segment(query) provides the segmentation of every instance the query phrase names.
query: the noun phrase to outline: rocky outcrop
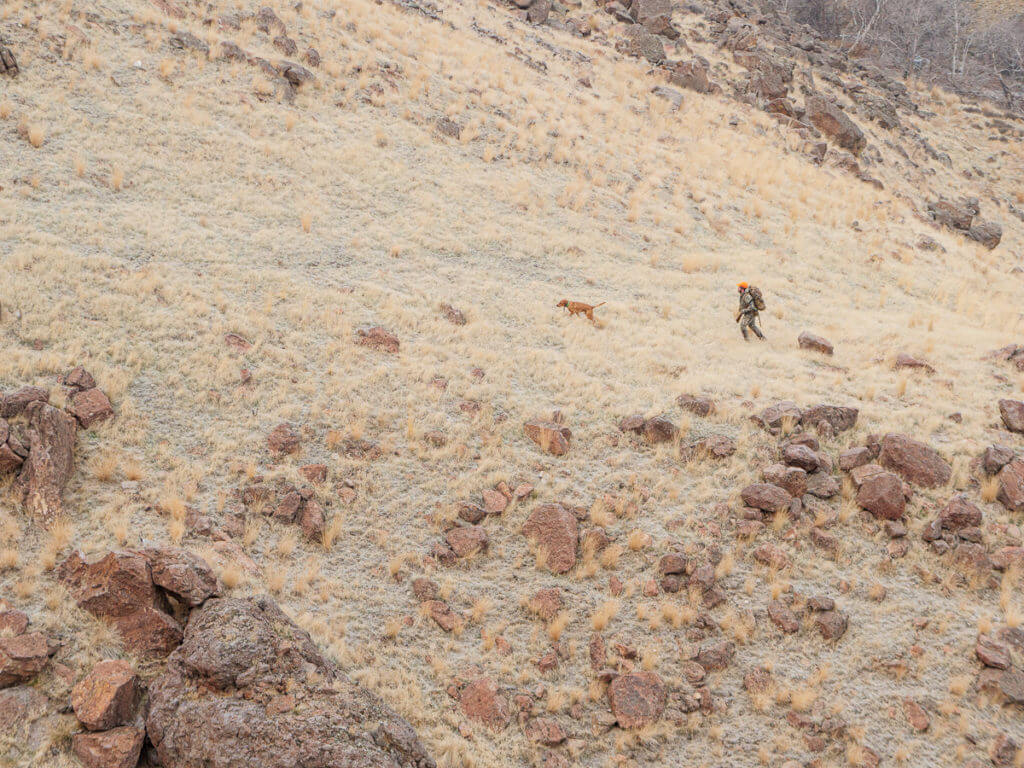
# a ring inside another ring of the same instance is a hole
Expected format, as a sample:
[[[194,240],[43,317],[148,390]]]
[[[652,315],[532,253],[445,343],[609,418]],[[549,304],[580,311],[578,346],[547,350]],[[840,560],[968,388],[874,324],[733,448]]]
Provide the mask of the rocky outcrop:
[[[342,765],[388,768],[431,768],[435,765],[411,726],[375,696],[349,680],[336,666],[321,655],[307,634],[296,626],[268,596],[245,599],[215,598],[191,612],[182,644],[168,659],[166,670],[150,684],[150,705],[146,723],[148,736],[162,765],[178,768],[232,768],[243,765],[257,765],[272,768],[301,765],[309,768],[331,768]]]
[[[820,95],[808,96],[806,103],[806,115],[811,124],[838,146],[851,152],[855,155],[859,155],[867,145],[867,141],[862,130],[833,102]]]
[[[935,450],[920,442],[903,435],[890,433],[881,438],[879,462],[882,466],[894,471],[907,481],[928,488],[938,487],[946,484],[951,476],[951,467]]]
[[[63,500],[63,490],[74,470],[74,448],[76,437],[76,422],[71,416],[45,402],[36,400],[29,403],[25,409],[28,422],[28,455],[23,464],[17,482],[25,510],[44,527],[48,527],[64,513]]]
[[[177,603],[179,616],[219,590],[215,576],[204,560],[185,550],[172,548],[135,551],[115,551],[90,564],[76,551],[61,564],[58,575],[80,607],[116,628],[127,649],[136,653],[152,656],[163,656],[175,649],[182,639],[181,625],[172,613]]]
[[[937,223],[950,229],[957,230],[991,250],[1000,244],[1002,235],[1002,227],[998,223],[979,219],[980,207],[978,198],[970,197],[955,201],[943,198],[927,203],[927,213]]]

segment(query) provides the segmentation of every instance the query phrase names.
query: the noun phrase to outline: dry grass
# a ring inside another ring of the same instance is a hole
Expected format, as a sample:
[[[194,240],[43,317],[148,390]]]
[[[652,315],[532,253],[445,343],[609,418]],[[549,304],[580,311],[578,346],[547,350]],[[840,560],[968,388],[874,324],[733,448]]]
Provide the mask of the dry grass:
[[[276,8],[300,44],[316,46],[326,63],[292,101],[255,67],[182,53],[166,44],[173,24],[213,43],[229,36],[192,11],[177,21],[136,0],[117,5],[15,0],[0,7],[0,23],[24,67],[0,98],[0,146],[8,147],[0,193],[0,272],[18,279],[0,283],[0,389],[54,382],[71,364],[85,363],[115,402],[117,422],[79,433],[79,471],[67,490],[72,529],[52,537],[17,519],[0,487],[0,590],[43,621],[54,568],[72,546],[94,553],[148,541],[208,547],[185,523],[192,508],[222,526],[247,511],[239,541],[255,567],[225,559],[218,572],[235,595],[271,591],[293,616],[309,615],[318,640],[353,673],[375,670],[379,693],[409,716],[441,765],[521,765],[540,755],[517,728],[463,737],[446,687],[458,669],[477,663],[505,689],[542,681],[532,662],[558,643],[573,651],[546,678],[542,707],[568,719],[569,690],[584,691],[582,724],[607,707],[585,661],[591,632],[643,650],[635,665],[680,680],[691,630],[737,643],[737,660],[707,683],[731,708],[654,733],[589,735],[577,762],[667,765],[813,758],[773,745],[780,707],[735,696],[744,671],[770,653],[794,688],[788,704],[811,713],[839,701],[885,763],[907,735],[878,702],[894,700],[908,683],[873,665],[886,649],[921,645],[928,659],[913,682],[940,699],[948,688],[978,734],[995,713],[969,696],[978,617],[1020,623],[1020,602],[980,583],[967,603],[914,529],[949,493],[914,490],[909,556],[890,561],[846,486],[818,517],[843,544],[835,561],[806,546],[806,521],[778,515],[752,545],[735,546],[733,515],[716,512],[775,454],[775,442],[746,424],[749,413],[779,399],[859,405],[861,425],[824,447],[833,454],[875,432],[904,431],[937,444],[957,465],[956,484],[985,506],[986,522],[1019,523],[993,503],[998,485],[971,477],[968,461],[1006,435],[993,427],[992,403],[1012,390],[977,353],[1020,339],[1019,278],[1005,274],[1024,230],[989,199],[1009,199],[1024,153],[986,139],[942,93],[934,97],[936,118],[911,117],[954,161],[927,176],[911,169],[870,125],[885,192],[793,154],[773,122],[738,103],[690,92],[676,114],[651,97],[647,66],[612,57],[602,43],[512,23],[502,7],[440,0],[450,27],[372,0],[328,0]],[[534,484],[534,495],[484,522],[489,551],[442,570],[422,558],[444,530],[444,510],[514,477]],[[535,505],[550,500],[590,508],[580,527],[603,529],[612,543],[560,577],[518,532]],[[310,542],[257,505],[245,511],[234,491],[256,478],[297,485],[301,463],[327,463],[332,481],[315,491],[329,518],[322,540]],[[911,205],[925,189],[980,194],[985,212],[1003,220],[1005,245],[993,254],[921,223]],[[835,646],[823,643],[812,626],[786,637],[763,619],[767,600],[836,592],[843,581],[851,631]],[[738,439],[735,458],[680,465],[675,446],[650,447],[619,434],[614,423],[629,413],[668,413],[688,440],[719,432]],[[727,602],[709,610],[700,593],[642,595],[662,554],[679,543],[697,563],[718,548],[715,576]],[[744,345],[731,318],[736,280],[749,279],[766,290],[768,344]],[[522,421],[560,408],[574,436],[568,456],[548,457],[522,435]],[[417,614],[409,579],[428,574],[465,624],[451,636]],[[70,45],[54,66],[47,29],[78,23],[87,11],[119,27],[89,23],[89,45]],[[282,420],[308,428],[299,457],[269,458],[262,440]],[[950,727],[904,758],[907,765],[948,765],[960,740]],[[549,585],[564,588],[564,611],[543,626],[518,602]],[[772,540],[795,560],[783,579],[753,567],[748,549]],[[402,341],[396,356],[355,345],[354,329],[365,322],[389,327]],[[939,374],[898,376],[887,363],[901,349],[922,350]],[[796,349],[795,336],[806,328],[831,338],[837,354],[827,362]],[[674,399],[683,392],[711,394],[719,408],[708,420],[680,413]],[[561,296],[605,304],[596,327],[555,310]],[[547,66],[543,74],[508,58],[513,49],[472,31],[475,20]],[[999,157],[1000,176],[967,183],[961,173],[983,153]],[[584,67],[535,41],[534,37],[590,56],[592,90],[575,86]],[[259,56],[277,57],[250,24],[233,39]],[[441,301],[463,308],[471,321],[454,327],[436,311]],[[412,708],[393,685],[389,679],[413,680],[423,700]],[[940,257],[913,248],[926,231],[948,248]],[[436,135],[442,114],[463,126],[458,142]],[[587,0],[581,10],[608,34],[612,18]],[[728,734],[738,732],[769,752],[735,750]],[[419,437],[435,429],[447,435],[446,446],[425,448]],[[944,627],[913,628],[920,615],[950,617]],[[229,331],[253,342],[244,353],[223,344]],[[690,41],[694,54],[723,60],[713,45]],[[358,440],[375,444],[380,456],[361,457]],[[215,0],[203,17],[237,9]]]

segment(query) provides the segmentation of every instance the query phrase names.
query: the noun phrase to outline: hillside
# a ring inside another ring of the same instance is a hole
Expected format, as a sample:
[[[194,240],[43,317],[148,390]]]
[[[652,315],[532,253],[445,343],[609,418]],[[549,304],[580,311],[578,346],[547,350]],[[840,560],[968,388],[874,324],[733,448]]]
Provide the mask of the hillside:
[[[738,3],[668,5],[643,1],[629,9],[535,1],[530,9],[473,0],[329,0],[261,6],[237,0],[13,0],[0,6],[0,37],[17,58],[18,76],[0,78],[0,393],[41,386],[55,408],[77,410],[76,389],[61,378],[82,365],[112,404],[113,416],[76,429],[73,472],[53,518],[34,517],[16,466],[0,473],[0,598],[52,643],[44,669],[1,692],[34,687],[36,710],[0,701],[0,766],[78,766],[69,693],[100,659],[128,659],[147,687],[165,674],[165,658],[141,653],[81,605],[64,561],[126,549],[185,547],[208,562],[228,598],[269,594],[317,646],[288,637],[327,679],[330,662],[410,723],[437,766],[1024,765],[1024,601],[1020,590],[1024,465],[1024,417],[999,401],[1023,399],[1021,368],[988,352],[1022,341],[1024,119],[860,67],[801,30]],[[764,290],[766,343],[744,342],[734,321],[738,280]],[[961,198],[977,198],[980,211],[963,231],[938,225],[928,211],[962,213]],[[861,462],[900,482],[868,500],[873,475],[846,471]],[[597,304],[595,324],[555,307],[561,298]],[[6,399],[10,432],[30,444],[26,414]],[[833,355],[799,346],[804,331],[828,339]],[[783,400],[797,405],[768,415],[769,430],[750,419]],[[533,442],[523,424],[540,418],[548,437]],[[858,409],[822,419],[818,403]],[[924,459],[889,433],[928,445]],[[232,765],[189,761],[184,751],[164,766]],[[141,764],[157,764],[151,728]],[[994,646],[1007,664],[979,661]],[[0,643],[14,635],[0,612]]]

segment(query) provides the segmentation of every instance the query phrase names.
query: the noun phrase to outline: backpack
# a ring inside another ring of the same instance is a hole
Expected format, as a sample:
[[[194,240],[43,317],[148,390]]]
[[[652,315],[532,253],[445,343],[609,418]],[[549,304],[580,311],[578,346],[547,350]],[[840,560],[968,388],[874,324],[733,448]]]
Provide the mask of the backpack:
[[[749,290],[755,306],[758,311],[763,311],[767,308],[761,290],[755,286],[750,286],[748,290]]]

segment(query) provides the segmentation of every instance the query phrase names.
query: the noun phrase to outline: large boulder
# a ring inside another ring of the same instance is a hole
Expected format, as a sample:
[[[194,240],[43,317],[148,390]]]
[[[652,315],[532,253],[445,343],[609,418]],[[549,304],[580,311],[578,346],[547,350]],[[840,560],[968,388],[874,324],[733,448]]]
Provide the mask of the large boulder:
[[[966,494],[961,493],[954,496],[943,509],[940,514],[940,525],[944,530],[957,531],[967,528],[981,527],[983,514],[981,509],[971,502]]]
[[[794,497],[785,489],[769,483],[757,483],[745,487],[741,492],[742,500],[747,506],[770,513],[782,512],[788,509]]]
[[[830,101],[819,95],[807,97],[805,106],[807,118],[815,127],[837,145],[857,155],[866,147],[867,142],[863,132],[834,102]]]
[[[905,512],[906,500],[903,490],[903,484],[899,477],[892,473],[883,471],[868,476],[860,485],[856,498],[858,505],[872,514],[876,518],[887,520],[899,520]]]
[[[976,219],[966,233],[968,237],[978,242],[990,250],[996,248],[1001,241],[1002,233],[1002,228],[999,223],[991,221],[984,221]]]
[[[295,625],[268,596],[245,599],[213,598],[190,614],[183,643],[169,658],[165,671],[151,683],[147,734],[162,765],[177,768],[236,768],[240,766],[326,768],[347,765],[371,768],[433,768],[434,764],[411,726],[377,697],[354,683],[319,652],[307,633]]]
[[[933,488],[945,485],[950,479],[952,471],[950,465],[933,449],[923,443],[900,434],[885,434],[880,443],[879,464],[896,472],[905,480],[923,487]]]
[[[1010,432],[1024,433],[1024,402],[1010,399],[1001,399],[998,403],[1001,418],[1004,425]]]
[[[24,507],[28,513],[44,527],[48,527],[64,513],[63,500],[63,490],[74,469],[74,448],[76,436],[76,422],[69,414],[42,401],[36,400],[29,403],[25,409],[28,420],[29,453],[22,466],[17,482]]]
[[[128,650],[144,655],[164,656],[178,646],[182,637],[181,627],[167,611],[169,606],[163,593],[154,585],[149,562],[144,555],[134,552],[111,552],[96,562],[88,563],[79,552],[74,552],[59,566],[58,575],[80,607],[116,628]]]
[[[701,93],[711,93],[719,91],[720,87],[710,79],[710,63],[702,57],[696,57],[687,61],[678,61],[666,64],[669,70],[669,80],[674,85]]]
[[[821,423],[827,423],[834,432],[838,433],[851,429],[856,425],[859,413],[858,408],[821,404],[817,404],[805,410],[800,418],[801,425],[810,428],[820,428]]]
[[[47,403],[49,399],[49,392],[45,388],[30,386],[25,386],[11,392],[0,394],[0,418],[8,419],[19,415],[33,402]]]
[[[944,226],[967,232],[970,228],[974,217],[979,211],[977,198],[965,198],[959,201],[954,201],[943,199],[927,203],[927,212],[933,220]]]
[[[220,593],[221,589],[217,576],[204,559],[185,549],[173,547],[151,548],[139,551],[150,565],[150,572],[153,583],[189,607],[197,607],[207,599]]]
[[[641,25],[633,25],[626,28],[623,36],[616,44],[616,49],[621,53],[638,58],[644,58],[653,64],[661,64],[666,58],[664,44],[661,37],[651,32],[645,27]]]
[[[72,739],[72,751],[85,768],[134,768],[138,763],[145,737],[145,731],[141,728],[130,726],[124,726],[101,732],[84,732],[75,734]]]
[[[522,532],[527,538],[536,543],[537,547],[544,552],[546,567],[555,573],[566,573],[576,565],[579,530],[578,521],[574,513],[559,504],[547,503],[537,507],[530,516],[522,528]]]
[[[996,499],[1009,510],[1019,512],[1024,511],[1024,459],[1017,457],[1012,460],[1001,468],[997,475],[999,482],[999,488]]]

